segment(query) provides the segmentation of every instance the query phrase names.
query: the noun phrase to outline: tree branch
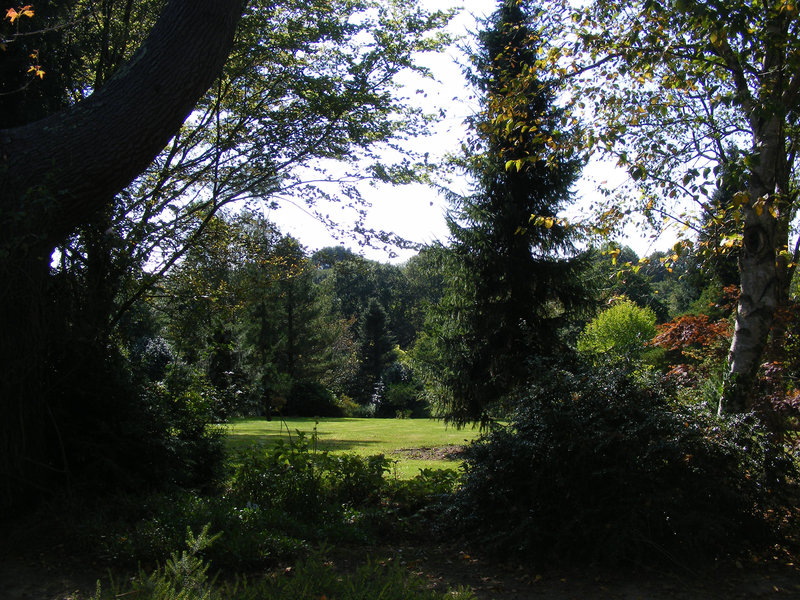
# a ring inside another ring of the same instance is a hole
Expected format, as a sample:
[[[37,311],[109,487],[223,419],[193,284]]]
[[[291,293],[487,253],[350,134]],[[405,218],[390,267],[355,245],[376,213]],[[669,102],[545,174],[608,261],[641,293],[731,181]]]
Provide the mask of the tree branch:
[[[150,35],[130,61],[95,94],[65,111],[17,128],[0,131],[0,188],[5,190],[0,201],[0,225],[6,230],[11,226],[17,238],[34,238],[39,251],[54,246],[68,233],[109,202],[144,170],[178,130],[201,96],[213,82],[227,57],[244,4],[244,0],[170,0]]]

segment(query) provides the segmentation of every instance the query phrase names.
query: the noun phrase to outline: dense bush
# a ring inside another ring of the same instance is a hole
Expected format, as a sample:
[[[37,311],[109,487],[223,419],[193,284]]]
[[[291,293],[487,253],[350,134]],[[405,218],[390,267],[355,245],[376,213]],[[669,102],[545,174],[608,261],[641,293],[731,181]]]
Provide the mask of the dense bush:
[[[655,383],[646,387],[621,372],[611,372],[576,376],[555,372],[550,382],[532,391],[508,427],[490,434],[467,448],[464,481],[449,512],[456,526],[495,550],[533,559],[571,559],[610,562],[629,560],[647,563],[709,558],[753,548],[768,539],[769,531],[760,514],[792,465],[750,416],[724,421],[695,409],[671,406],[668,394]]]
[[[365,457],[349,454],[330,454],[316,450],[315,437],[299,434],[272,446],[254,446],[238,454],[223,494],[200,495],[180,491],[143,497],[122,497],[115,503],[91,508],[89,520],[84,516],[69,520],[83,525],[68,533],[76,547],[84,543],[95,552],[100,539],[100,553],[119,564],[162,563],[178,548],[182,547],[187,529],[198,531],[207,524],[212,532],[223,534],[204,555],[217,568],[232,570],[257,568],[306,555],[310,544],[330,542],[365,542],[384,534],[430,533],[431,506],[454,489],[458,478],[455,471],[425,470],[409,481],[385,477],[392,463],[382,455]]]
[[[317,382],[300,380],[293,383],[290,390],[285,409],[285,415],[307,417],[337,417],[343,414],[332,392]]]
[[[628,299],[624,299],[602,312],[590,322],[578,338],[577,347],[579,351],[598,359],[633,360],[641,356],[647,344],[656,333],[656,318],[652,309],[640,307]]]
[[[402,351],[396,350],[401,356],[401,360],[396,361],[387,367],[382,374],[380,390],[374,399],[376,405],[375,414],[380,417],[429,417],[429,410],[426,402],[423,397],[423,388],[422,384],[415,375],[414,370],[410,365],[410,361]]]
[[[384,484],[383,474],[389,470],[389,461],[381,455],[363,458],[353,455],[333,455],[315,450],[315,439],[300,432],[287,443],[282,440],[270,447],[254,447],[240,455],[229,483],[228,495],[241,505],[276,508],[312,522],[336,520],[332,513],[340,513],[344,505],[361,506],[373,500]]]
[[[164,338],[160,337],[141,337],[133,343],[130,353],[130,360],[132,367],[150,381],[160,381],[166,376],[167,366],[175,361],[175,355]]]

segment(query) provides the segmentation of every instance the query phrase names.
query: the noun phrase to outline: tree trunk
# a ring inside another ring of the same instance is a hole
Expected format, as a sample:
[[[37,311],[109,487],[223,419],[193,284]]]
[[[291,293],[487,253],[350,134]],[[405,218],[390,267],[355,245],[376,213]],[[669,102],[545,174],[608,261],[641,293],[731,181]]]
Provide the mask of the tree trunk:
[[[54,247],[98,211],[108,207],[116,194],[133,181],[173,136],[224,65],[243,6],[243,0],[170,0],[156,26],[133,58],[94,95],[65,111],[20,127],[0,131],[0,312],[4,319],[0,356],[4,373],[0,383],[0,505],[21,505],[69,476],[69,457],[64,454],[58,423],[54,421],[51,400],[58,392],[49,359],[52,310],[48,305],[50,256]]]
[[[741,284],[735,329],[729,354],[729,368],[719,406],[719,414],[746,412],[752,405],[752,394],[757,373],[768,339],[775,311],[781,302],[778,270],[776,266],[776,246],[775,239],[777,227],[776,219],[756,216],[752,209],[747,210],[754,213],[746,219],[742,251],[739,261]]]
[[[768,340],[776,309],[786,304],[788,297],[785,260],[778,258],[779,251],[788,244],[788,214],[789,173],[784,142],[783,115],[773,113],[769,118],[759,121],[753,118],[757,153],[756,167],[752,171],[748,193],[750,202],[743,207],[744,219],[743,241],[739,264],[741,282],[735,329],[729,354],[729,368],[718,410],[719,414],[746,412],[752,407],[755,381]]]
[[[75,227],[104,205],[141,173],[178,130],[196,103],[217,76],[231,47],[234,31],[242,10],[243,0],[171,0],[150,35],[130,61],[96,93],[68,110],[20,127],[0,131],[0,168],[3,196],[0,200],[0,231],[16,231],[17,237],[35,240],[40,247],[52,248]]]

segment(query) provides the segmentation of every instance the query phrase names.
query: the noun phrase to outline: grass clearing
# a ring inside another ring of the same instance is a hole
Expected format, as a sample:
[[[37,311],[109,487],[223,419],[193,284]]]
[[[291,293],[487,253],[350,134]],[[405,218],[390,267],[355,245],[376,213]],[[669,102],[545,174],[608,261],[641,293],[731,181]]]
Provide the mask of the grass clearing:
[[[397,477],[405,479],[415,476],[421,468],[457,468],[461,461],[453,458],[437,459],[417,457],[433,454],[429,452],[402,452],[402,450],[439,449],[454,446],[461,446],[476,438],[479,433],[477,429],[467,428],[459,430],[440,421],[429,419],[292,418],[268,420],[264,418],[240,418],[231,420],[228,426],[227,446],[229,450],[234,451],[256,444],[269,444],[281,439],[287,440],[300,431],[311,437],[316,427],[318,450],[336,453],[352,453],[364,456],[382,454],[394,461],[394,473]]]

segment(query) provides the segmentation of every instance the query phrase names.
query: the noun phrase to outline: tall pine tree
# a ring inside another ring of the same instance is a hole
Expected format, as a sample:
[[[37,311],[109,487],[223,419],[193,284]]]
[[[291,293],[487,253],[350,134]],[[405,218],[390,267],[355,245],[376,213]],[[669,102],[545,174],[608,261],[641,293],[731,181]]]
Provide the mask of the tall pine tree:
[[[505,0],[487,22],[468,76],[481,97],[482,109],[469,123],[471,132],[460,164],[475,182],[471,195],[452,197],[449,221],[452,244],[449,252],[447,284],[443,300],[430,319],[428,334],[420,348],[432,399],[440,414],[457,424],[486,419],[492,406],[505,400],[529,380],[531,358],[557,353],[559,323],[588,298],[582,277],[585,262],[576,257],[573,234],[558,218],[558,213],[570,200],[572,187],[580,174],[584,160],[579,154],[567,155],[552,152],[553,138],[563,140],[574,133],[564,126],[564,113],[555,106],[555,82],[526,77],[524,90],[514,86],[536,65],[538,44],[533,25],[538,10],[533,3]]]

